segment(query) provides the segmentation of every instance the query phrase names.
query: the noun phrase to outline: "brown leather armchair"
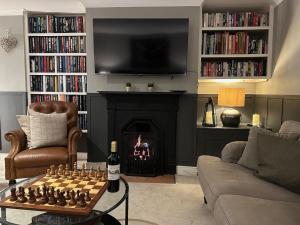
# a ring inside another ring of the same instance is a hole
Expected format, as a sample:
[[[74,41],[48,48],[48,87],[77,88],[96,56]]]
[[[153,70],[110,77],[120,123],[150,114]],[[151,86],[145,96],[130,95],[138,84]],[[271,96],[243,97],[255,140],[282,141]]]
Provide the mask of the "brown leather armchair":
[[[37,112],[49,114],[54,112],[59,113],[67,113],[68,141],[68,145],[65,147],[48,147],[32,149],[26,149],[26,134],[21,130],[17,130],[11,131],[5,134],[6,140],[11,142],[11,148],[9,153],[5,160],[5,178],[10,181],[10,184],[15,183],[15,179],[36,176],[45,173],[47,169],[50,165],[69,164],[70,168],[72,168],[75,161],[77,161],[77,143],[82,134],[81,130],[77,126],[77,119],[78,113],[76,104],[57,101],[34,103],[29,106],[29,108]]]

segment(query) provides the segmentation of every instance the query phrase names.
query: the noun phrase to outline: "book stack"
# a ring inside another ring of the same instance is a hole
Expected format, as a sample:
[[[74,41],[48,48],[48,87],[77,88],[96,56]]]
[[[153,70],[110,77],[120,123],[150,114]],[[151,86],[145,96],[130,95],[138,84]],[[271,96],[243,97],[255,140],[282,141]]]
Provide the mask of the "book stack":
[[[63,92],[64,90],[63,80],[63,76],[45,76],[45,80],[46,92]]]
[[[80,111],[86,111],[86,96],[84,95],[72,95],[48,94],[50,95],[44,94],[31,94],[31,100],[33,104],[33,102],[52,101],[63,101],[72,102],[76,104],[77,104],[79,112]]]
[[[203,26],[206,27],[238,27],[257,26],[268,26],[269,17],[267,13],[249,12],[226,12],[224,13],[204,13],[203,18]]]
[[[66,91],[69,92],[85,92],[87,89],[87,77],[85,76],[80,76],[74,75],[76,76],[66,76]]]
[[[86,37],[82,36],[70,36],[64,37],[66,36],[50,37],[44,37],[37,36],[39,37],[29,37],[29,52],[32,53],[84,53],[86,48],[85,44],[86,42]]]
[[[80,114],[79,117],[78,124],[79,128],[83,130],[87,130],[87,114]]]
[[[216,32],[214,33],[203,33],[202,50],[203,54],[267,54],[268,45],[267,47],[267,41],[264,37],[260,37],[256,35],[245,32],[237,32],[233,33],[227,32]]]
[[[83,16],[58,16],[48,15],[44,15],[42,16],[35,16],[29,17],[29,23],[28,25],[30,34],[31,33],[80,33],[84,32],[84,23]]]
[[[66,95],[65,97],[65,101],[69,102],[73,102],[73,103],[77,104],[79,112],[80,111],[84,111],[88,110],[86,108],[86,96],[84,95]]]
[[[246,61],[230,60],[230,61],[208,62],[203,62],[202,65],[202,77],[239,77],[260,76],[266,76],[266,63],[262,60],[258,61],[254,61],[250,60]]]
[[[57,71],[60,72],[77,73],[77,72],[81,73],[85,73],[86,71],[86,57],[82,56],[59,56],[57,66],[58,66]]]
[[[51,56],[31,56],[30,59],[30,72],[55,72],[55,58]]]
[[[30,89],[31,91],[42,92],[43,90],[43,76],[30,76]]]

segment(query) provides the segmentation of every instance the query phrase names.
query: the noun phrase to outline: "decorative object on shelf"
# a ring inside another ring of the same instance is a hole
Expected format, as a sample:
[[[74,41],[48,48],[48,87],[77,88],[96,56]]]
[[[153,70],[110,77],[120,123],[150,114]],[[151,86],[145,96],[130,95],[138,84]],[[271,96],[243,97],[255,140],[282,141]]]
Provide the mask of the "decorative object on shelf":
[[[128,93],[131,89],[131,83],[129,82],[127,82],[125,88]]]
[[[17,46],[17,39],[15,37],[11,36],[10,30],[8,30],[10,29],[6,30],[6,35],[5,37],[1,37],[0,40],[0,45],[7,53],[13,49]]]
[[[252,126],[256,126],[259,127],[260,125],[260,115],[256,113],[254,115],[253,113],[252,120]]]
[[[214,104],[212,97],[209,97],[208,101],[205,105],[205,108],[203,116],[202,126],[205,127],[215,127],[216,125],[216,116]]]
[[[154,88],[154,83],[148,83],[147,87],[149,92],[152,92]]]
[[[245,103],[245,89],[243,88],[221,88],[219,89],[218,98],[218,104],[219,106],[232,107],[244,107]],[[240,123],[241,118],[241,114],[238,110],[231,108],[229,108],[224,110],[221,114],[221,120],[224,127],[238,127]]]

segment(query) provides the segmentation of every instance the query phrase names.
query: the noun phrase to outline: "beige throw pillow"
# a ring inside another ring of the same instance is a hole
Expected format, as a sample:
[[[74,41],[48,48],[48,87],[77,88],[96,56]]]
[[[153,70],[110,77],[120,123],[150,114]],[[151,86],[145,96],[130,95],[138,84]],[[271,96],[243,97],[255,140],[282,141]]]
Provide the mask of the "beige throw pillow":
[[[287,139],[282,137],[266,134],[262,134],[258,136],[258,145],[259,149],[258,154],[258,171],[257,175],[262,178],[269,181],[284,187],[296,193],[300,194],[300,145],[299,141],[295,140]]]
[[[31,149],[34,148],[52,146],[67,146],[67,114],[63,113],[47,114],[40,113],[31,115],[30,116],[30,120],[31,142]]]
[[[31,141],[30,126],[30,117],[26,115],[16,115],[17,120],[21,128],[24,132],[26,136],[27,141],[27,145],[29,149],[31,145]]]
[[[289,138],[293,140],[297,140],[299,138],[299,134],[290,133],[286,134],[282,133],[278,134],[273,132],[266,129],[256,127],[252,127],[250,130],[247,143],[243,153],[238,163],[239,164],[247,168],[257,171],[258,169],[258,146],[257,139],[258,141],[258,136],[262,134],[266,134],[275,136],[279,136]]]

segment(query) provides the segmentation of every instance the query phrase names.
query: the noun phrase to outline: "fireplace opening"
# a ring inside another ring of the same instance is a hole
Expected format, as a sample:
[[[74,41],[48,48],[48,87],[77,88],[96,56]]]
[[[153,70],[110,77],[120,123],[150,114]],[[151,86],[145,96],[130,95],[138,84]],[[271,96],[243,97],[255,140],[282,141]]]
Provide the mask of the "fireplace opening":
[[[158,169],[160,159],[159,150],[159,132],[157,128],[152,121],[146,120],[132,120],[128,125],[124,127],[122,134],[123,139],[123,143],[124,157],[123,156],[124,164],[124,172],[126,175],[143,176],[156,176],[159,171],[159,167]]]

